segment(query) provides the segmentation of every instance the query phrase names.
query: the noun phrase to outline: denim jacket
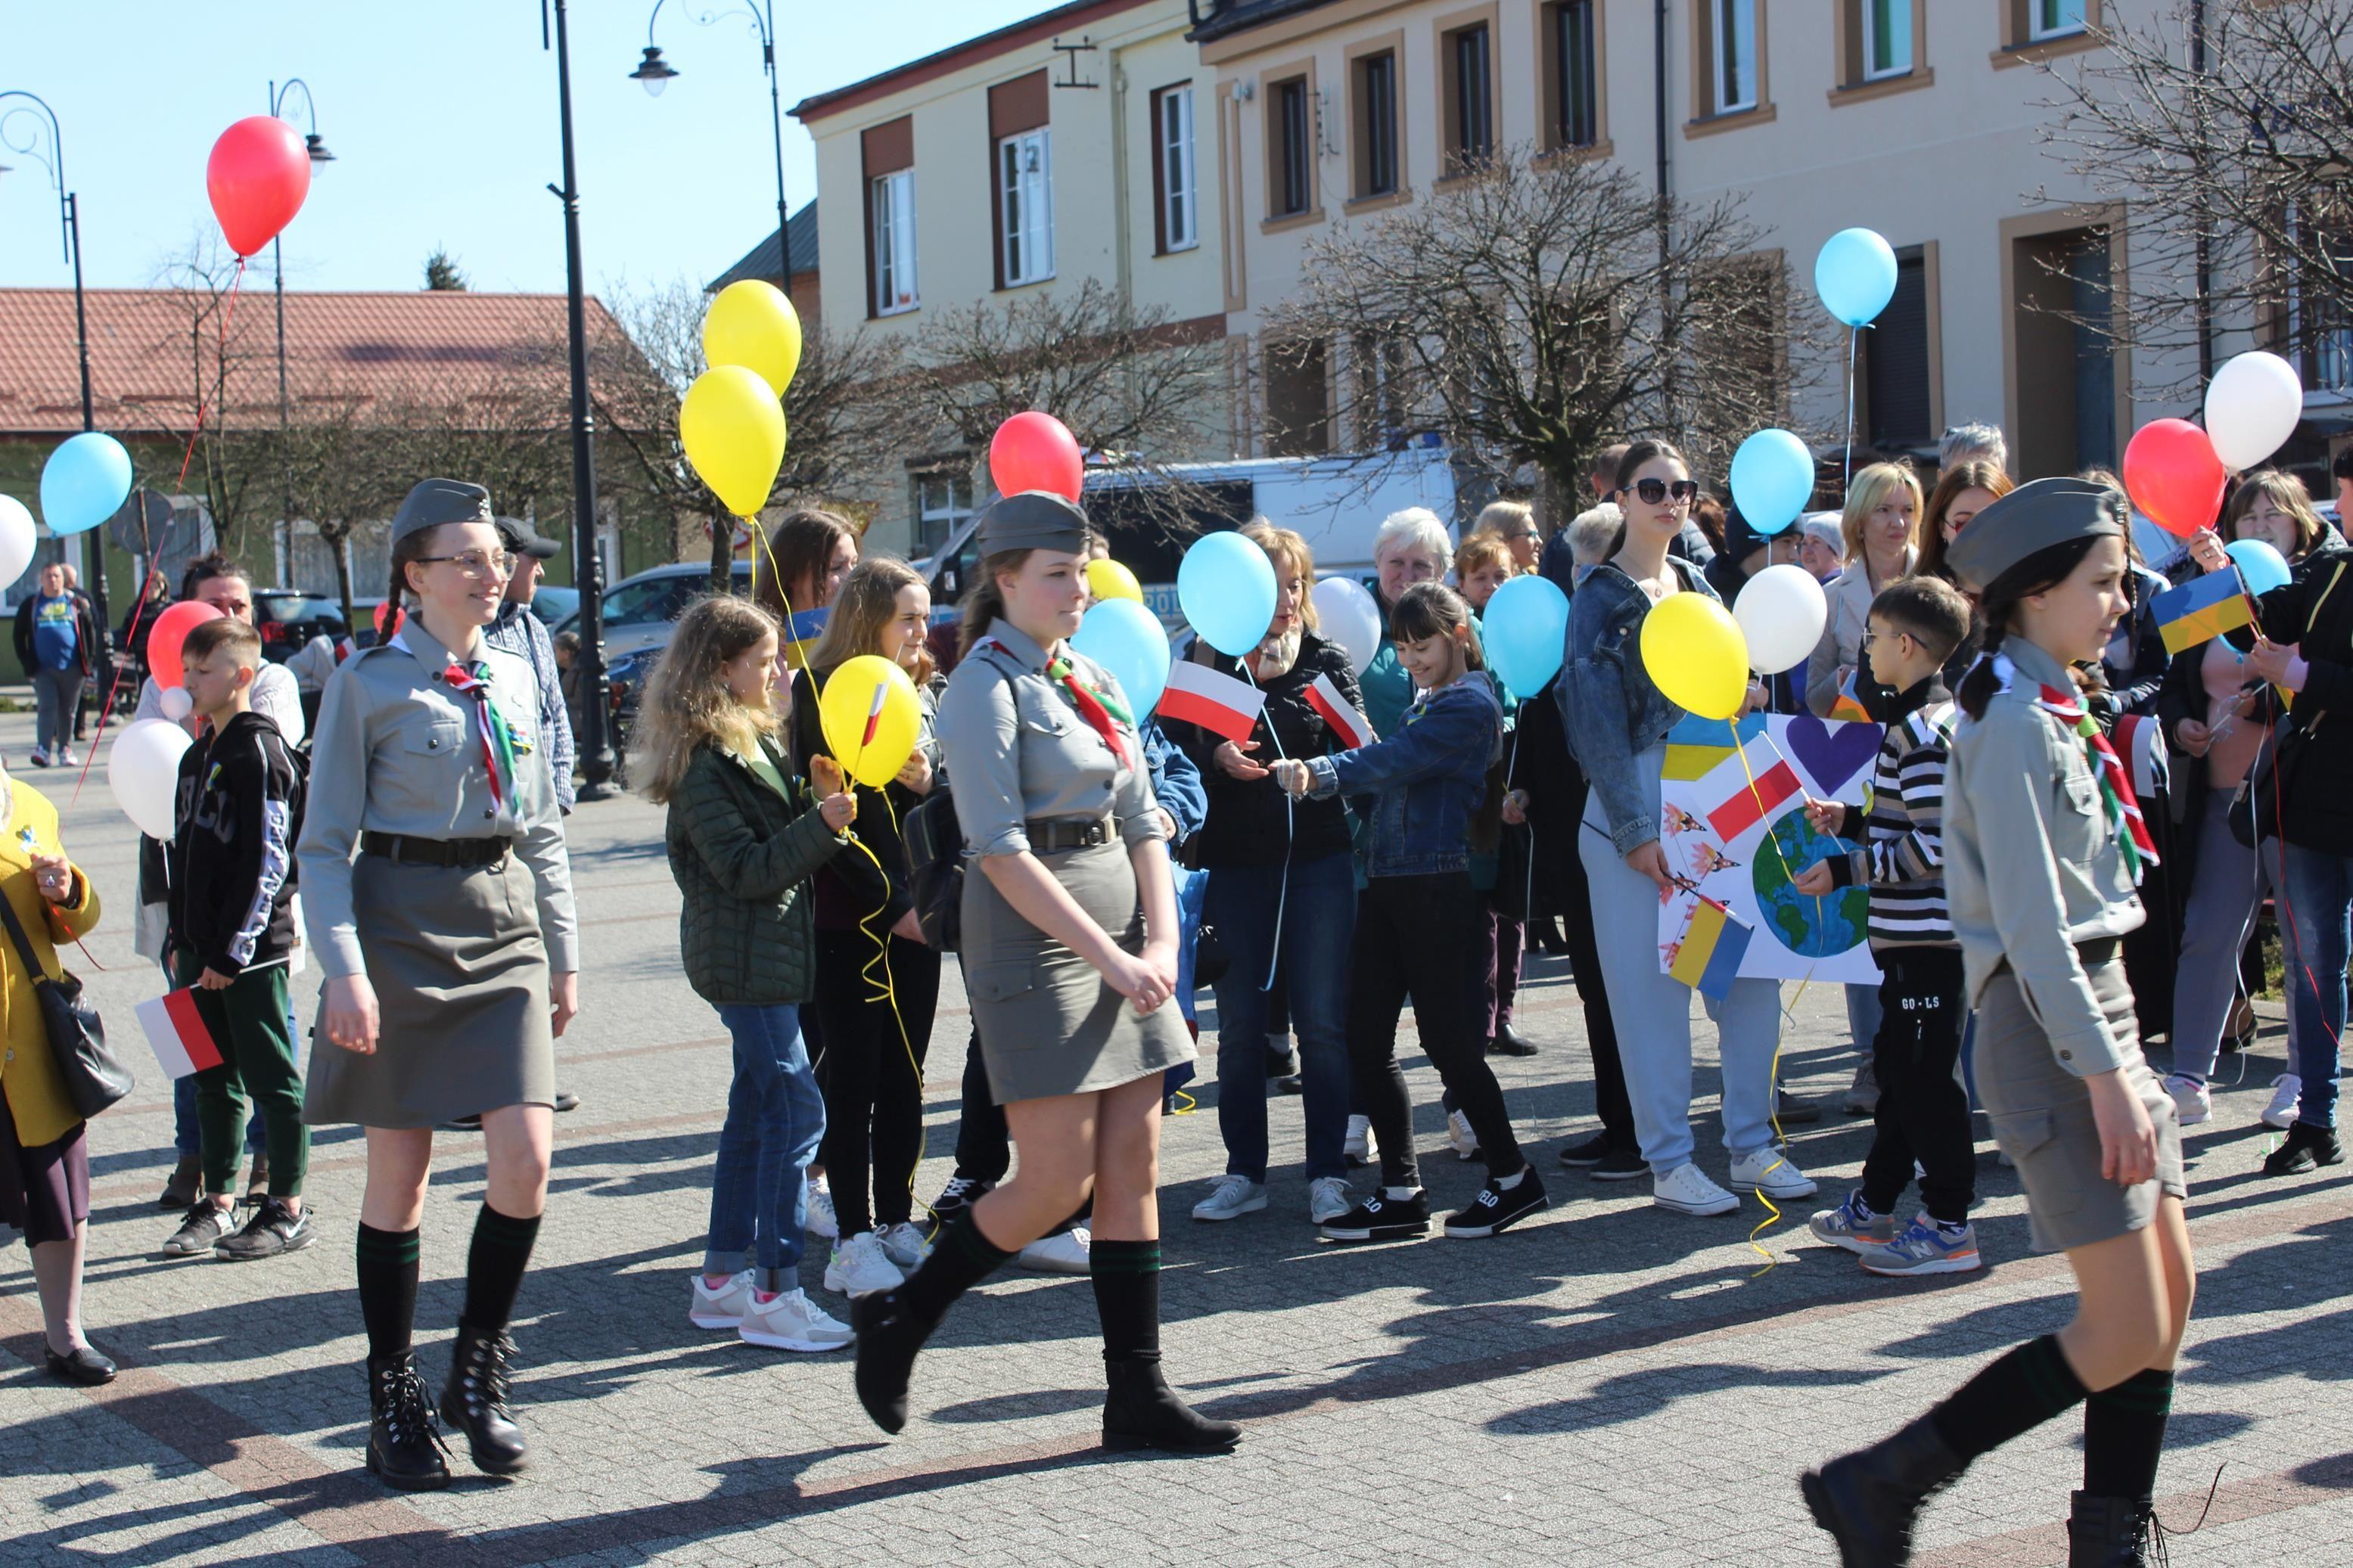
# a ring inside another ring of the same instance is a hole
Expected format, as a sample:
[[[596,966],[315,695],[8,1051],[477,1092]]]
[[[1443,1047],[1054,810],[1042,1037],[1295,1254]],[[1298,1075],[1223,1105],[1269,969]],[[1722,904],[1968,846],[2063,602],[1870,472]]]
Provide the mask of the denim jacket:
[[[1483,800],[1485,773],[1502,756],[1504,720],[1491,684],[1484,673],[1473,670],[1435,691],[1419,695],[1394,733],[1375,744],[1331,755],[1305,759],[1312,778],[1308,794],[1318,798],[1336,794],[1375,796],[1366,841],[1366,874],[1372,877],[1416,875],[1461,870],[1468,865],[1470,820]]]
[[[1654,686],[1641,660],[1639,634],[1652,604],[1641,588],[1613,562],[1593,568],[1572,598],[1564,668],[1556,687],[1570,751],[1590,780],[1610,826],[1611,842],[1621,856],[1659,837],[1657,795],[1633,764],[1636,756],[1663,742],[1667,731],[1685,715]],[[1668,564],[1678,573],[1683,590],[1718,598],[1700,571],[1671,556]]]

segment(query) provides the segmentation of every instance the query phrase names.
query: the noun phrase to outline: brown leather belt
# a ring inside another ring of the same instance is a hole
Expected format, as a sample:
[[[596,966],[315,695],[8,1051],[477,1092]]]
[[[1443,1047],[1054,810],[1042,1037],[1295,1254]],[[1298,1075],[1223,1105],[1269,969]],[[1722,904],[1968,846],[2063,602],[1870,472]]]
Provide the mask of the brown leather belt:
[[[396,863],[448,868],[476,868],[494,865],[504,859],[512,847],[512,839],[502,837],[443,840],[364,830],[361,835],[360,847],[362,853],[385,858]]]
[[[1024,823],[1032,853],[1049,853],[1103,845],[1111,841],[1111,817],[1103,816],[1086,819],[1029,819]]]

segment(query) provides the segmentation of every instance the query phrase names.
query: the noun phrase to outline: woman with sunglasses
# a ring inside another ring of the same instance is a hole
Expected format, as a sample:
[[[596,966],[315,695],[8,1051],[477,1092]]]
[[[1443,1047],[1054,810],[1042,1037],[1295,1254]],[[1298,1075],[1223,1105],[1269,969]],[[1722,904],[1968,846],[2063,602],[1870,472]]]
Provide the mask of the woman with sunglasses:
[[[1653,685],[1639,653],[1642,624],[1652,607],[1677,592],[1716,596],[1699,569],[1668,555],[1698,491],[1681,453],[1662,441],[1632,444],[1618,466],[1616,497],[1624,517],[1615,548],[1572,597],[1564,669],[1556,688],[1571,751],[1591,781],[1579,842],[1611,1016],[1628,1026],[1619,1043],[1638,1137],[1660,1206],[1695,1216],[1730,1213],[1739,1200],[1696,1166],[1690,1117],[1692,1056],[1688,988],[1662,972],[1656,939],[1660,898],[1676,884],[1660,837],[1659,805],[1667,732],[1685,714]],[[1817,1188],[1775,1145],[1771,1119],[1772,1073],[1780,1020],[1779,987],[1772,980],[1736,979],[1724,1000],[1707,1004],[1720,1034],[1723,1118],[1731,1185],[1778,1201],[1810,1196]],[[1764,689],[1751,681],[1749,706],[1762,704]]]

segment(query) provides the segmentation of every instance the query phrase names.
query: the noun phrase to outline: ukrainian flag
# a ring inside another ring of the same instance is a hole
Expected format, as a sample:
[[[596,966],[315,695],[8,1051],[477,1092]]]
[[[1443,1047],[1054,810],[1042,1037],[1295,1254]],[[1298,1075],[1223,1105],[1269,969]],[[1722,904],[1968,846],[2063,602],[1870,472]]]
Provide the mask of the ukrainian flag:
[[[2253,625],[2253,615],[2236,570],[2213,571],[2186,584],[2158,595],[2150,605],[2168,653],[2175,656],[2226,633]]]
[[[1752,935],[1751,929],[1733,916],[1724,905],[1704,898],[1698,900],[1668,973],[1671,976],[1712,999],[1721,1000],[1728,994]]]

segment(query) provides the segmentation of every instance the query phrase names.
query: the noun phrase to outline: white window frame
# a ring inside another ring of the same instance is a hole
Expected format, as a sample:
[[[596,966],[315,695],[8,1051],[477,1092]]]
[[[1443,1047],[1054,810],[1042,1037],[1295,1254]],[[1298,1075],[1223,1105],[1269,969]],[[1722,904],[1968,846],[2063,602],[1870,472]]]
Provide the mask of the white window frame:
[[[1008,289],[1051,279],[1055,276],[1050,128],[1042,126],[998,139],[997,153],[1003,254],[1003,281]]]
[[[2029,41],[2037,42],[2071,37],[2086,30],[2088,7],[2086,0],[2030,0]],[[2046,14],[2055,15],[2058,20],[2045,23]]]
[[[873,177],[869,185],[874,249],[873,267],[874,311],[878,317],[914,310],[920,303],[916,262],[916,219],[912,167]]]
[[[1910,0],[1861,0],[1862,79],[1866,81],[1888,79],[1910,74],[1914,68],[1913,7]],[[1873,63],[1882,41],[1877,15],[1883,5],[1889,19],[1886,54],[1890,63],[1883,67]]]
[[[1159,98],[1161,120],[1155,131],[1162,165],[1164,249],[1171,253],[1198,247],[1200,242],[1195,155],[1194,89],[1188,85],[1164,90]]]
[[[1715,100],[1715,112],[1720,115],[1752,110],[1759,105],[1760,92],[1757,51],[1757,0],[1709,0],[1714,23],[1712,93]],[[1734,90],[1728,93],[1726,87],[1728,64],[1734,78]]]
[[[942,469],[913,474],[915,525],[914,553],[934,554],[975,510],[973,480],[970,473]],[[944,504],[934,505],[934,490],[944,493]]]

